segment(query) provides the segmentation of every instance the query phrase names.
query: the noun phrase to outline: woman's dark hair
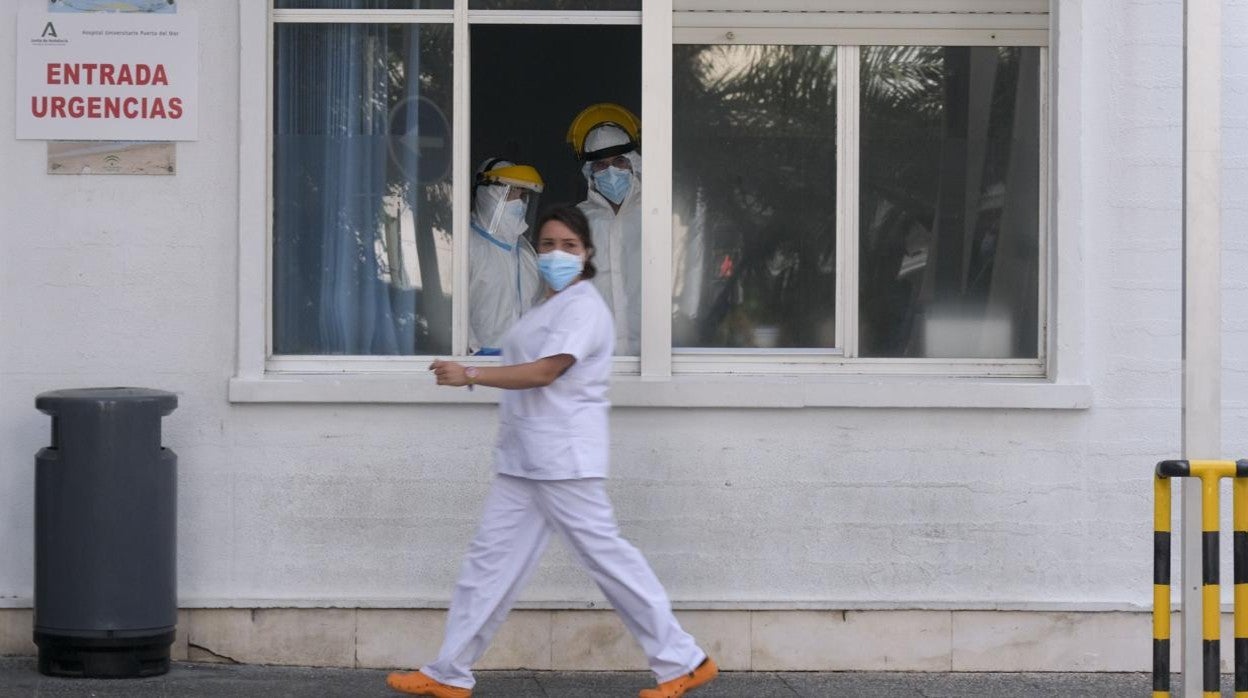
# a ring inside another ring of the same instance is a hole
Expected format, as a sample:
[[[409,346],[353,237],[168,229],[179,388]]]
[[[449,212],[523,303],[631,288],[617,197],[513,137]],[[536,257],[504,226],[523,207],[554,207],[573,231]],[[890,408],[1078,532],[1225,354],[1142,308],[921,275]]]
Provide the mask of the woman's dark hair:
[[[583,212],[573,204],[557,204],[543,210],[537,220],[535,228],[539,235],[542,228],[547,222],[558,221],[574,232],[578,237],[588,253],[581,275],[582,279],[592,279],[596,274],[596,269],[592,261],[595,254],[595,249],[592,243],[589,223]]]

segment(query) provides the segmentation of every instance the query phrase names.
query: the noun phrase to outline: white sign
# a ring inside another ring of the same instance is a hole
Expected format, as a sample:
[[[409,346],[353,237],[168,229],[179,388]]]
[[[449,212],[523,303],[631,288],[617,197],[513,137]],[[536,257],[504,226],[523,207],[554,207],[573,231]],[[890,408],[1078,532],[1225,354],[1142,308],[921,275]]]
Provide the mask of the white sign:
[[[17,139],[66,140],[196,140],[198,123],[198,17],[185,11],[177,14],[95,13],[74,14],[23,13],[19,15],[17,33],[17,94],[16,135]]]

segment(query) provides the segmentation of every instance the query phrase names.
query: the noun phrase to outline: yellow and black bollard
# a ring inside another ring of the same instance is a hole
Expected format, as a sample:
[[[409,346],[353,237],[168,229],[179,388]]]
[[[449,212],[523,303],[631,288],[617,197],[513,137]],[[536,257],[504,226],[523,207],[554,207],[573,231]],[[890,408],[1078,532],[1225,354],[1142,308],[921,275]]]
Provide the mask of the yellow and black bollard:
[[[1153,651],[1153,698],[1166,698],[1170,696],[1170,626],[1171,554],[1171,477],[1188,475],[1185,462],[1181,474],[1175,472],[1177,461],[1165,461],[1158,464],[1154,484],[1155,513],[1154,530]]]
[[[1177,477],[1195,477],[1201,480],[1202,560],[1202,681],[1204,696],[1208,698],[1220,695],[1220,650],[1219,629],[1220,607],[1219,552],[1219,483],[1222,478],[1233,478],[1234,631],[1235,695],[1239,698],[1248,698],[1248,460],[1233,461],[1211,460],[1168,460],[1157,463],[1155,481],[1153,643],[1153,698],[1168,698],[1170,694],[1170,625],[1171,479]]]

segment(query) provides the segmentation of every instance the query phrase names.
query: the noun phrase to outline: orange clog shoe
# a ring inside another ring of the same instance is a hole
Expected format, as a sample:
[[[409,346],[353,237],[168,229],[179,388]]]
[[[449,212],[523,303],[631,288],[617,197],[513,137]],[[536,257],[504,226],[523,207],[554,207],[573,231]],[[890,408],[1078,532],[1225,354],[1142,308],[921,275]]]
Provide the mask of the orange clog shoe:
[[[718,668],[714,661],[708,657],[692,671],[669,681],[661,683],[656,688],[640,690],[639,698],[681,698],[689,691],[712,681],[718,674]]]
[[[453,686],[441,683],[419,671],[412,672],[392,672],[387,678],[387,686],[404,693],[435,698],[470,698],[472,692],[471,689]]]

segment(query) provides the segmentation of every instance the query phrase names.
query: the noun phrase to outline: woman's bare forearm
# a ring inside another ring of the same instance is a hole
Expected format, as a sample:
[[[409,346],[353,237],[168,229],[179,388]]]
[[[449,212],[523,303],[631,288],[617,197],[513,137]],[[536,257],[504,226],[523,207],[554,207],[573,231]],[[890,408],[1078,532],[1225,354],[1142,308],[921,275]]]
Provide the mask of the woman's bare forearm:
[[[438,384],[456,387],[480,385],[505,389],[524,389],[548,386],[576,361],[570,354],[560,354],[543,358],[529,363],[505,366],[471,367],[453,361],[437,360],[430,364],[429,370],[434,372]]]
[[[548,386],[575,362],[570,355],[562,354],[528,363],[508,366],[496,366],[478,367],[476,377],[472,380],[474,384],[504,389],[524,389]]]

